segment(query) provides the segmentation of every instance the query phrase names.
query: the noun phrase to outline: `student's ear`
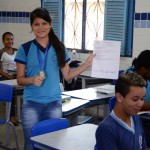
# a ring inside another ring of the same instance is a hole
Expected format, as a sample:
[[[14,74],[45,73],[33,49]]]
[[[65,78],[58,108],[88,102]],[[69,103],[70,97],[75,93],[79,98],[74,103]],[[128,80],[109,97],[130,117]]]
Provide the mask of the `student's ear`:
[[[122,102],[123,97],[122,96],[120,93],[116,93],[116,98],[118,102]]]
[[[147,73],[147,69],[146,68],[142,66],[138,71],[141,75],[145,74],[146,71]]]

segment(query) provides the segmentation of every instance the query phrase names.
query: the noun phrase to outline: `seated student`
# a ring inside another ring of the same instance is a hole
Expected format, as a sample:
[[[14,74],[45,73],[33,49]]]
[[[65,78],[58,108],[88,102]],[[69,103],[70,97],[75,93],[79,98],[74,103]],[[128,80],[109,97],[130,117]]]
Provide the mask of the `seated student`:
[[[139,117],[137,114],[140,110],[143,105],[144,101],[144,97],[146,92],[145,88],[146,84],[145,80],[139,75],[135,73],[124,73],[119,76],[119,78],[115,86],[116,103],[114,108],[108,117],[105,118],[100,124],[96,131],[96,145],[98,150],[146,150],[147,148],[141,122]]]
[[[150,50],[145,50],[141,52],[138,57],[133,60],[132,65],[132,66],[128,68],[125,72],[135,72],[143,77],[147,83],[146,90],[146,94],[144,98],[144,104],[141,110],[145,111],[149,110],[147,111],[150,111]]]
[[[7,69],[10,70],[16,69],[16,62],[15,64],[14,59],[16,55],[16,50],[18,50],[12,47],[13,45],[14,36],[13,35],[11,32],[5,32],[2,36],[2,41],[4,46],[0,51],[0,77],[1,75],[0,80],[7,79],[13,79],[16,77],[13,75],[8,73],[7,70]]]
[[[138,57],[133,60],[132,65],[132,66],[128,68],[125,72],[135,72],[140,75],[144,78],[147,84],[146,85],[146,94],[144,98],[144,104],[142,108],[140,109],[143,111],[150,111],[150,50],[143,50],[139,55]],[[149,133],[150,127],[150,118],[149,121],[147,119],[143,119],[145,115],[144,113],[142,116],[141,114],[143,126],[145,134],[147,145],[149,148],[150,146],[150,131]]]
[[[12,79],[16,78],[16,75],[11,74],[6,71],[8,70],[12,70],[16,69],[16,62],[15,64],[14,59],[16,55],[16,49],[12,47],[13,45],[14,36],[13,35],[11,32],[5,32],[2,36],[2,41],[4,46],[0,51],[0,80],[5,80]],[[15,125],[17,125],[17,121],[15,117],[14,100],[12,103],[11,112],[11,116],[10,121]]]

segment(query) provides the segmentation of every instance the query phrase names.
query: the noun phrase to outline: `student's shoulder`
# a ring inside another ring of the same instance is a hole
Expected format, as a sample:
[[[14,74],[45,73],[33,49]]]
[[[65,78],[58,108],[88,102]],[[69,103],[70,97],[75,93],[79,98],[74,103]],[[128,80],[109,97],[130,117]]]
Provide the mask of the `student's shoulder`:
[[[99,129],[104,128],[106,129],[107,127],[107,129],[112,128],[113,124],[115,123],[113,118],[109,115],[110,116],[108,116],[101,122],[100,123],[98,127]],[[111,123],[110,124],[110,122],[111,122]]]
[[[17,51],[17,48],[13,48],[13,51]]]
[[[30,49],[31,44],[34,43],[35,40],[31,40],[27,42],[22,44],[21,46],[25,49],[27,49],[29,47]]]
[[[135,72],[135,68],[131,66],[129,67],[126,69],[125,69],[124,73],[130,73]]]
[[[0,52],[0,58],[4,52],[4,49],[1,49]]]
[[[102,138],[103,137],[110,136],[108,137],[112,136],[117,135],[117,125],[113,118],[110,116],[108,117],[101,122],[98,127],[96,131],[96,137]]]
[[[26,55],[27,56],[29,51],[32,44],[35,44],[35,40],[30,40],[32,41],[29,41],[21,45],[18,49],[20,51],[21,50],[22,52],[23,50]]]

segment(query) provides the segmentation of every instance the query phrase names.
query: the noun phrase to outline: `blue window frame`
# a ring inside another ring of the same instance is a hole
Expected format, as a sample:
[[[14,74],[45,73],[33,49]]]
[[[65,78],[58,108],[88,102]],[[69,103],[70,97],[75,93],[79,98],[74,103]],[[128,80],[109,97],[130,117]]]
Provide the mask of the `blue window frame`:
[[[134,12],[135,0],[105,0],[105,4],[104,23],[104,40],[112,40],[121,41],[121,56],[127,57],[131,57],[132,55],[133,31]],[[59,39],[65,43],[64,39],[65,39],[64,31],[65,17],[65,0],[41,0],[42,4],[42,7],[45,7],[49,11],[51,16],[53,20],[53,24],[52,25],[55,32],[59,38]],[[86,2],[88,2],[88,0],[83,0],[82,27],[82,31],[81,48],[80,48],[76,50],[80,50],[80,52],[89,52],[89,49],[86,49],[86,22]],[[66,47],[70,49],[76,49],[74,48]],[[96,1],[99,2],[99,0]]]
[[[133,25],[135,0],[106,0],[105,3],[105,12],[104,31],[104,40],[110,40],[121,41],[121,56],[132,56],[133,36]]]
[[[62,4],[62,0],[41,0],[41,3],[42,7],[46,8],[49,12],[50,15],[52,19],[52,26],[54,30],[55,33],[62,42],[62,39],[63,23],[62,18],[63,18],[62,14],[63,16]]]

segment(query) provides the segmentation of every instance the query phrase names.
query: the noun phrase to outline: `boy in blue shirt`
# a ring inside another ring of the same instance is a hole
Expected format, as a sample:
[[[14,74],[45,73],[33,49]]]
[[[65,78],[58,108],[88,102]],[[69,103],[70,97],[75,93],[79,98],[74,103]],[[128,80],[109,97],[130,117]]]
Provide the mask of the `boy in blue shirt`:
[[[147,148],[146,144],[143,130],[141,122],[139,117],[137,114],[140,110],[144,103],[144,98],[146,91],[145,87],[146,83],[144,79],[139,75],[135,73],[126,73],[120,75],[115,87],[116,103],[114,108],[110,115],[101,122],[96,132],[96,141],[97,149],[100,150],[146,150]]]

